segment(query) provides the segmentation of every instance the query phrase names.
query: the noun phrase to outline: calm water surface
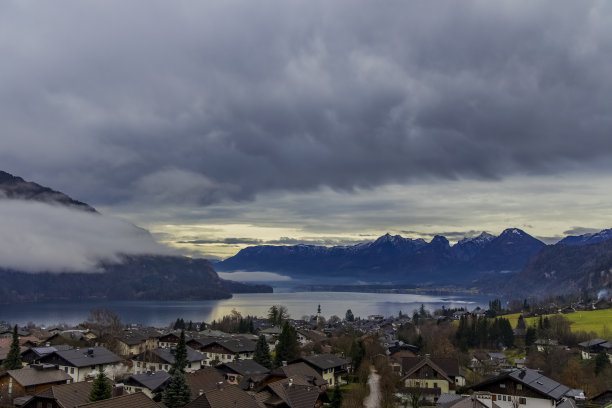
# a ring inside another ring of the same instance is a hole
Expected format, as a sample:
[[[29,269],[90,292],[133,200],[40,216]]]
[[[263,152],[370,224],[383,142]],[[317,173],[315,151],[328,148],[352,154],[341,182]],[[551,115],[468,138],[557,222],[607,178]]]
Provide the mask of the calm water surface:
[[[380,314],[385,316],[396,315],[401,311],[410,314],[423,303],[430,311],[442,307],[466,307],[471,310],[477,307],[488,305],[488,299],[481,296],[445,296],[401,294],[354,293],[348,292],[293,292],[293,293],[237,294],[231,299],[200,301],[109,301],[61,302],[0,306],[0,320],[22,325],[31,322],[41,325],[50,325],[60,323],[74,325],[86,320],[90,309],[97,307],[109,308],[119,315],[123,322],[137,323],[159,327],[165,327],[180,317],[186,320],[210,322],[236,310],[244,315],[265,316],[271,305],[285,305],[293,318],[316,314],[317,305],[321,304],[322,314],[327,318],[333,315],[344,316],[347,309],[351,309],[355,316],[366,317],[373,314]]]

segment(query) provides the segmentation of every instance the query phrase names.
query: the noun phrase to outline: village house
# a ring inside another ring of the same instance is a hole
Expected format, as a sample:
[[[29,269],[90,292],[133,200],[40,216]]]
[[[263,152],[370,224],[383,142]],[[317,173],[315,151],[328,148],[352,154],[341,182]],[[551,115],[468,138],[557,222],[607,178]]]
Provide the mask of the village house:
[[[402,359],[401,381],[408,394],[417,391],[427,400],[435,403],[442,393],[455,393],[457,388],[465,385],[465,376],[459,366],[458,361],[454,359],[438,358],[431,358],[427,355],[423,357],[407,357]]]
[[[132,358],[133,370],[135,374],[158,371],[164,371],[168,372],[175,360],[176,348],[158,348],[158,349],[146,351]],[[187,366],[185,369],[186,372],[191,372],[196,371],[206,365],[207,358],[201,353],[189,347],[186,347],[187,355]]]
[[[225,338],[216,338],[205,337],[201,338],[196,338],[188,341],[187,345],[192,348],[201,352],[207,359],[208,365],[212,366],[233,361],[237,358],[241,360],[252,359],[255,349],[256,342],[241,337]]]
[[[22,408],[73,408],[79,405],[85,404],[89,402],[89,395],[91,391],[92,382],[80,382],[76,383],[73,383],[61,385],[55,385],[33,396]]]
[[[129,377],[120,384],[117,385],[123,385],[124,392],[129,394],[131,393],[142,392],[150,398],[152,399],[159,400],[163,391],[169,382],[171,377],[166,371],[156,371],[154,372],[148,372],[140,374],[136,374]]]
[[[186,381],[191,391],[191,398],[192,400],[203,394],[204,392],[212,390],[224,385],[225,381],[224,375],[219,371],[212,367],[205,367],[198,371],[185,374]]]
[[[236,385],[245,390],[251,390],[263,382],[268,376],[270,370],[252,360],[240,360],[222,364],[216,368],[225,375],[225,379],[227,383]]]
[[[159,339],[161,335],[156,329],[150,328],[141,328],[137,329],[133,329],[125,330],[119,338],[117,338],[119,351],[118,351],[121,356],[131,357],[149,350],[153,350],[159,348]]]
[[[272,370],[265,382],[266,384],[287,379],[291,379],[295,380],[298,378],[302,378],[305,384],[315,386],[322,390],[325,389],[328,383],[313,367],[303,362],[298,363],[283,365]]]
[[[612,343],[605,340],[599,339],[593,339],[578,344],[581,349],[581,355],[582,359],[587,360],[596,358],[599,353],[603,351],[607,354],[612,363]]]
[[[306,383],[300,378],[288,378],[283,380],[271,383],[265,387],[255,395],[255,399],[261,407],[271,408],[275,407],[290,408],[319,408],[330,402],[326,393],[318,388]]]
[[[301,358],[294,362],[303,362],[312,367],[327,382],[329,386],[343,385],[342,376],[346,374],[350,368],[350,361],[336,356],[332,354],[321,354],[319,355],[312,355]]]
[[[226,385],[210,390],[205,391],[200,395],[185,406],[185,408],[228,408],[232,407],[249,408],[261,408],[253,397],[236,385]]]
[[[547,351],[553,348],[559,347],[559,343],[558,340],[552,339],[537,339],[534,343],[538,352],[542,352]]]
[[[15,370],[9,370],[0,375],[0,401],[1,403],[12,403],[13,399],[28,395],[32,396],[49,388],[54,385],[65,384],[73,379],[62,370],[58,370],[54,365],[35,365],[33,366]],[[8,397],[8,401],[1,401],[1,400]]]
[[[84,381],[89,377],[95,376],[98,372],[117,365],[122,361],[121,358],[103,347],[95,347],[91,348],[83,349],[59,350],[41,357],[40,362],[42,363],[58,365],[59,369],[63,370],[71,376],[74,382]]]
[[[524,368],[505,372],[493,378],[484,381],[471,387],[476,393],[477,399],[490,408],[496,407],[505,408],[513,408],[517,407],[524,408],[551,408],[556,407],[568,398],[567,394],[571,391],[570,388],[555,381],[541,374],[535,370]]]
[[[28,365],[37,363],[43,357],[54,352],[62,350],[69,350],[74,348],[68,345],[56,345],[58,346],[38,347],[29,348],[21,352],[21,357],[23,363]]]

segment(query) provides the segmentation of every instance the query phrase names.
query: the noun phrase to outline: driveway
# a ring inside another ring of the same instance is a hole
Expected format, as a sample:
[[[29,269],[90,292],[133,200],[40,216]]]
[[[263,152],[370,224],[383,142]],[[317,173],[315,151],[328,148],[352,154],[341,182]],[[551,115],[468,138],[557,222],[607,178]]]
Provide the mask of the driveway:
[[[364,403],[365,408],[379,408],[380,394],[379,383],[380,377],[373,368],[371,368],[370,377],[369,375],[368,383],[370,391],[370,394],[365,398]]]

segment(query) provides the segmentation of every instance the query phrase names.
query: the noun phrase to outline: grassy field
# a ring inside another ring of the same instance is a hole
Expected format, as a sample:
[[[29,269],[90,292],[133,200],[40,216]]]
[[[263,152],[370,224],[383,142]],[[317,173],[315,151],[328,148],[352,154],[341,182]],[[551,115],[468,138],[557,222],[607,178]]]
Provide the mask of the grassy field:
[[[562,315],[573,323],[571,326],[572,331],[584,331],[588,332],[592,331],[596,333],[601,339],[612,340],[612,309],[605,309],[603,310],[580,311]],[[513,327],[515,327],[517,323],[519,314],[511,314],[502,316],[508,319]],[[525,318],[527,326],[537,323],[539,317]]]

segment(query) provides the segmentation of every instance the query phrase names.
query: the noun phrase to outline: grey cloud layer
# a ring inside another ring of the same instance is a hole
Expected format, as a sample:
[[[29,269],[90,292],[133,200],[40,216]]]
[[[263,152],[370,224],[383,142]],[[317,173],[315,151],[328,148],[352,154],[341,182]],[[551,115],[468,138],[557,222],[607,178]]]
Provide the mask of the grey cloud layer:
[[[612,2],[502,0],[357,2],[350,0],[285,2],[111,1],[87,2],[63,0],[51,3],[8,1],[0,5],[0,85],[1,161],[6,170],[49,185],[96,205],[137,199],[151,203],[215,203],[225,199],[248,199],[270,190],[306,191],[325,186],[341,190],[426,178],[501,178],[507,174],[552,173],[565,169],[581,169],[607,157],[612,150],[610,101],[612,97]]]
[[[2,267],[31,272],[47,271],[52,272],[65,272],[69,271],[96,272],[97,265],[101,260],[110,261],[117,261],[120,254],[167,254],[170,250],[155,243],[147,232],[128,223],[98,214],[35,202],[15,200],[0,200],[0,256]]]

